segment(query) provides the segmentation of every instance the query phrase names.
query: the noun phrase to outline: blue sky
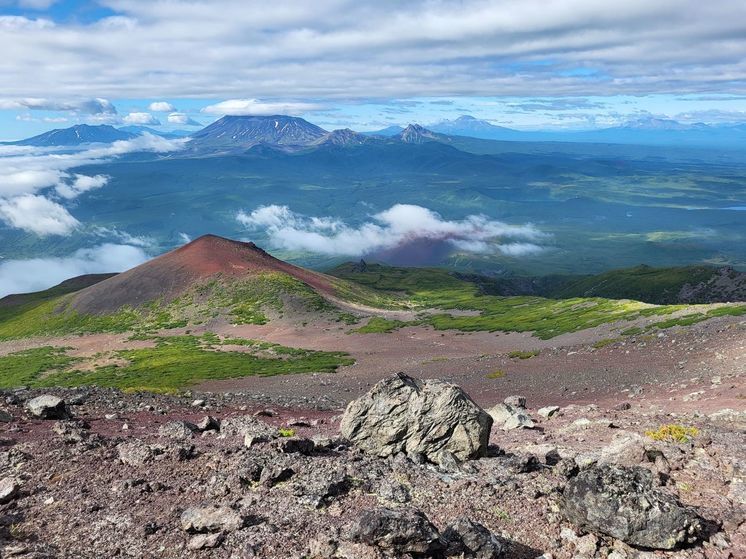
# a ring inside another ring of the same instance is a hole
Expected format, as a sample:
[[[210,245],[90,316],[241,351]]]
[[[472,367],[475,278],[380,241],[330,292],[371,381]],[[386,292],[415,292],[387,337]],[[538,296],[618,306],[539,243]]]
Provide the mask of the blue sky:
[[[197,129],[224,114],[298,114],[326,128],[350,127],[363,131],[412,122],[427,124],[468,114],[500,125],[523,129],[583,129],[612,126],[647,115],[714,124],[746,122],[746,4],[740,0],[722,0],[707,5],[693,0],[630,1],[611,9],[601,0],[541,0],[381,1],[319,0],[312,3],[276,0],[269,10],[266,2],[250,0],[101,0],[0,0],[0,139],[16,139],[76,123],[145,124],[163,129]]]

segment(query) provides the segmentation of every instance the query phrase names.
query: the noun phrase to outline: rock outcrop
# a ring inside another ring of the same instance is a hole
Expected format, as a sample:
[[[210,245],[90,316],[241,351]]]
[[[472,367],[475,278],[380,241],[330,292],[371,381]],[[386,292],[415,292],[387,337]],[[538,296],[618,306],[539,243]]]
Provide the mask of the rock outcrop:
[[[341,434],[369,454],[385,457],[402,452],[411,455],[421,455],[433,462],[439,463],[441,453],[449,452],[462,461],[483,456],[486,452],[492,420],[459,386],[439,380],[419,380],[400,374],[377,383],[367,394],[348,405],[341,422]]]

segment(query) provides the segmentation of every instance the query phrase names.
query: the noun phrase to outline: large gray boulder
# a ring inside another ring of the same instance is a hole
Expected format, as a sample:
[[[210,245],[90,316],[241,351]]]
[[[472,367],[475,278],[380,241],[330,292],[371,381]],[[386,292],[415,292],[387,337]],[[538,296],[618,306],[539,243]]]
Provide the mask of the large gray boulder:
[[[50,395],[41,395],[26,402],[25,406],[28,412],[32,417],[40,419],[66,419],[70,417],[64,400],[56,396]]]
[[[681,505],[676,498],[653,484],[653,475],[649,470],[639,467],[629,467],[607,464],[593,467],[580,473],[569,481],[564,491],[560,507],[568,520],[581,530],[614,537],[632,546],[655,549],[670,550],[682,545],[696,542],[701,536],[703,526],[701,518],[692,510]]]
[[[410,455],[420,454],[436,464],[442,452],[450,452],[460,461],[485,456],[493,419],[481,408],[458,386],[441,380],[419,380],[400,374],[379,382],[367,393],[349,404],[343,416],[340,427],[342,435],[366,452],[382,458],[402,452]]]

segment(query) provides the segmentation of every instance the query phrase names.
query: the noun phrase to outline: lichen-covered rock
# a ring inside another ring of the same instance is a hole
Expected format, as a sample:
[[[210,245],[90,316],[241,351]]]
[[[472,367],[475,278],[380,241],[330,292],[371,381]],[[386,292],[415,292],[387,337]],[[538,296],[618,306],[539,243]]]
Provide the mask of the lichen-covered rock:
[[[389,556],[396,557],[401,557],[407,554],[429,557],[441,551],[444,547],[437,529],[420,510],[407,508],[399,509],[378,508],[364,511],[360,516],[345,528],[343,535],[345,539],[357,543],[368,545],[383,551]]]
[[[572,524],[583,530],[616,538],[630,545],[647,548],[669,550],[684,544],[693,543],[700,538],[703,525],[699,516],[692,510],[681,505],[676,498],[653,485],[653,475],[649,470],[639,467],[631,468],[608,464],[591,467],[570,480],[565,488],[561,504],[563,514]]]
[[[343,435],[364,451],[379,456],[384,457],[403,452],[409,455],[423,454],[429,461],[436,462],[441,452],[449,451],[460,461],[485,456],[492,422],[491,417],[481,408],[458,386],[439,380],[419,380],[400,374],[377,383],[369,392],[349,404],[343,416],[340,428]]]

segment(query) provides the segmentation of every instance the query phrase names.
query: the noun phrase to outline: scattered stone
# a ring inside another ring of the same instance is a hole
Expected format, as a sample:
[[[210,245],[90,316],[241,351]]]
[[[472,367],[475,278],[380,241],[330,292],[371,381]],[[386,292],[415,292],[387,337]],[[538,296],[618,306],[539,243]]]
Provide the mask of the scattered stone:
[[[479,559],[499,559],[505,556],[507,550],[505,542],[489,531],[486,527],[467,518],[462,517],[448,527],[443,533],[442,538],[446,546],[446,554],[450,556],[458,556]]]
[[[503,403],[514,408],[521,408],[525,409],[527,405],[527,399],[522,396],[512,395],[514,396],[509,396],[504,399]]]
[[[193,407],[199,407],[197,408],[205,407],[206,403],[207,402],[203,399],[197,399],[193,401],[191,405]]]
[[[516,407],[506,403],[499,403],[487,411],[492,418],[495,425],[503,430],[509,430],[521,428],[531,429],[536,425],[523,407]]]
[[[12,477],[7,477],[0,480],[0,504],[4,504],[9,502],[16,498],[19,492],[20,485],[17,479]]]
[[[557,414],[560,410],[560,406],[547,406],[539,409],[537,412],[538,415],[546,419],[550,418]]]
[[[35,418],[48,420],[53,419],[66,419],[70,417],[64,400],[56,396],[50,395],[41,395],[28,401],[25,406],[30,415]]]
[[[159,436],[180,440],[186,440],[192,438],[198,429],[194,424],[185,421],[177,420],[176,421],[172,421],[160,426],[158,430]]]
[[[622,402],[616,405],[615,405],[613,409],[617,411],[625,411],[631,409],[632,405],[628,402]]]
[[[224,539],[224,534],[221,532],[210,534],[198,534],[191,538],[187,545],[188,549],[192,550],[209,549],[218,547]]]
[[[241,515],[236,511],[230,508],[221,506],[209,505],[210,506],[188,508],[182,514],[180,518],[181,526],[184,531],[195,533],[218,532],[222,531],[231,532],[242,528],[246,523],[246,518]]]
[[[598,459],[598,464],[607,464],[612,463],[627,466],[637,466],[646,461],[646,456],[645,439],[641,436],[635,433],[624,432],[616,435],[610,444],[601,449],[600,455]]]
[[[378,487],[377,493],[382,499],[401,504],[408,503],[411,499],[409,490],[402,484],[396,481],[388,479],[384,479]]]
[[[244,437],[248,434],[257,435],[264,435],[270,437],[276,437],[276,430],[269,425],[248,415],[222,419],[220,427],[220,434],[224,436],[237,436]]]
[[[13,421],[13,419],[12,415],[8,412],[4,410],[0,409],[0,422],[4,423],[8,423],[12,421]]]
[[[270,487],[282,482],[287,481],[296,473],[291,467],[279,465],[270,465],[263,468],[260,475],[259,482],[264,485]]]
[[[600,465],[585,470],[569,481],[565,489],[561,503],[562,511],[568,520],[582,530],[614,537],[630,545],[655,549],[673,549],[683,544],[694,543],[700,538],[703,525],[698,515],[678,502],[675,497],[653,486],[653,473],[641,467],[629,468],[613,465]]]
[[[196,423],[195,427],[199,432],[212,431],[220,431],[220,421],[216,418],[209,415],[205,415],[200,421]]]
[[[341,422],[341,431],[343,435],[367,453],[385,457],[402,452],[409,454],[420,453],[434,463],[443,450],[451,451],[456,458],[462,461],[486,455],[492,418],[483,410],[457,385],[434,379],[417,380],[403,374],[399,374],[378,383],[366,394],[348,405]]]
[[[353,542],[365,544],[392,554],[396,557],[401,557],[407,554],[429,557],[443,549],[443,544],[436,528],[420,510],[406,508],[398,509],[377,508],[363,511],[357,519],[345,527],[343,532],[346,539]]]
[[[437,462],[440,469],[445,472],[452,473],[456,473],[460,471],[460,464],[452,452],[447,451],[443,451],[439,454]]]
[[[288,427],[312,427],[311,422],[304,418],[290,418],[284,423]]]
[[[247,448],[251,448],[256,446],[259,444],[267,443],[269,440],[269,438],[263,435],[246,434],[244,438],[244,446]]]
[[[134,441],[122,443],[117,446],[118,455],[121,462],[124,464],[132,466],[140,466],[150,462],[154,459],[155,455],[150,446],[140,440],[132,440]]]
[[[312,453],[314,449],[314,442],[310,439],[298,437],[289,437],[276,440],[274,444],[279,451],[288,454],[297,453],[305,455],[308,455]]]

